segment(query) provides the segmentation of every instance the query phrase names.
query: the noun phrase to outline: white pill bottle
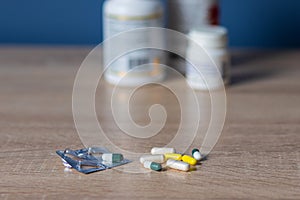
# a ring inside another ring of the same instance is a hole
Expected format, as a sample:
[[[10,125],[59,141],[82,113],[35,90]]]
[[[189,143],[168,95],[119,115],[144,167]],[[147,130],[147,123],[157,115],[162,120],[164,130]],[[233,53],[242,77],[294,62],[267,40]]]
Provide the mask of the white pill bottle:
[[[187,81],[192,88],[199,90],[216,90],[222,88],[222,86],[228,84],[230,80],[230,58],[229,53],[227,49],[228,43],[227,29],[223,27],[219,26],[204,26],[194,29],[189,33],[189,37],[195,42],[188,45],[187,52],[187,59],[193,62],[187,65],[186,72]],[[199,54],[199,48],[203,47],[204,51]],[[200,72],[197,71],[193,65],[196,65]],[[197,43],[199,45],[194,45]]]
[[[108,0],[104,3],[103,10],[103,25],[104,39],[107,39],[117,34],[138,28],[159,27],[163,27],[164,23],[164,17],[163,6],[160,0]],[[155,82],[163,80],[165,75],[164,70],[159,65],[165,59],[164,54],[160,53],[156,50],[150,49],[141,49],[129,53],[120,57],[112,63],[111,63],[105,73],[105,79],[110,83],[115,85],[132,87],[151,82]],[[132,36],[128,35],[115,47],[104,48],[104,60],[110,58],[111,51],[123,45],[131,46],[134,42],[146,44],[154,38],[149,38],[149,35],[139,34],[133,34]],[[156,39],[163,41],[163,35],[159,36],[155,35]],[[136,66],[143,66],[136,68]]]

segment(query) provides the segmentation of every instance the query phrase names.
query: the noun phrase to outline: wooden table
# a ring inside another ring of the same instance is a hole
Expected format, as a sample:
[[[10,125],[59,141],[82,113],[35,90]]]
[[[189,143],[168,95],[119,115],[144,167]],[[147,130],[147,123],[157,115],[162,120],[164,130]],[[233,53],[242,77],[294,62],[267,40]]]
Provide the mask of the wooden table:
[[[0,47],[0,54],[0,149],[1,171],[0,188],[0,199],[32,198],[45,199],[179,199],[268,199],[300,199],[300,193],[300,77],[300,50],[268,51],[255,51],[243,50],[233,51],[233,70],[232,85],[227,89],[228,107],[226,123],[221,137],[208,159],[196,171],[185,173],[171,171],[136,174],[127,173],[114,169],[88,175],[84,175],[75,171],[65,172],[60,160],[54,151],[68,147],[76,149],[83,147],[75,129],[72,114],[72,88],[76,73],[82,61],[91,48],[75,47],[34,47]],[[177,104],[172,101],[168,105],[171,111],[176,110],[168,117],[167,129],[175,131],[178,125]],[[113,122],[104,115],[102,119],[105,126],[113,132],[119,132],[113,126]],[[129,146],[134,144],[127,142]],[[163,95],[163,90],[159,89]]]

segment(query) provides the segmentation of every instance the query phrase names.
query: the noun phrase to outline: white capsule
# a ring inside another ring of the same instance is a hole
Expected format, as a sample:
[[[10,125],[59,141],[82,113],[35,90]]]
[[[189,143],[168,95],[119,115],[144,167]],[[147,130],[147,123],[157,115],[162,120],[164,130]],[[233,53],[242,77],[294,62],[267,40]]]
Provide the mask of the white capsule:
[[[169,167],[173,169],[176,169],[182,171],[189,171],[190,167],[191,166],[187,163],[181,161],[177,161],[175,160],[169,159],[166,164]]]
[[[171,153],[175,153],[175,149],[173,148],[164,148],[166,147],[161,148],[157,147],[153,147],[151,150],[151,154],[155,155],[156,154],[162,154]]]
[[[145,155],[141,157],[140,156],[140,161],[142,164],[146,161],[154,162],[159,163],[164,163],[165,161],[165,156],[160,154],[156,154],[158,155]]]

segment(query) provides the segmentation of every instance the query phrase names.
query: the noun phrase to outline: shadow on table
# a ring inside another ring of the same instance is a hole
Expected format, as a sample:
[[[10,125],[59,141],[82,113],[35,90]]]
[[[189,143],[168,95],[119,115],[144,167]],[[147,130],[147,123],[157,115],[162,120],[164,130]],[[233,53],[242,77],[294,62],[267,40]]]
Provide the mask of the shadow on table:
[[[282,72],[285,68],[279,66],[272,61],[273,58],[281,57],[286,52],[282,51],[269,50],[267,51],[257,51],[234,51],[231,55],[231,68],[232,72],[231,79],[231,85],[236,85],[270,78]]]

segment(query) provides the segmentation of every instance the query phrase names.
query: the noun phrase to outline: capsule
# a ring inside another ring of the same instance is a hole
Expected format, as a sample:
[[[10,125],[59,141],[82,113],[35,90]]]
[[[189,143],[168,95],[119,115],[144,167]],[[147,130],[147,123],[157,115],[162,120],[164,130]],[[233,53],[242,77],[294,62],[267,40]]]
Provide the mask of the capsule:
[[[159,163],[164,163],[165,161],[165,156],[161,154],[156,154],[158,155],[145,155],[141,157],[140,156],[140,161],[142,164],[146,161],[154,162]]]
[[[202,156],[199,150],[200,149],[193,149],[192,152],[192,156],[198,161],[200,161],[202,158]]]
[[[164,155],[166,160],[170,159],[177,160],[181,161],[182,157],[182,155],[180,154],[171,153],[167,153]]]
[[[145,168],[150,169],[156,171],[161,171],[162,169],[162,168],[161,164],[154,162],[149,161],[145,161],[143,165],[144,165]]]
[[[117,162],[121,162],[123,160],[123,156],[122,154],[110,153],[104,153],[102,156],[102,160],[106,162],[110,162],[114,163]]]
[[[154,155],[159,154],[174,153],[175,153],[175,149],[173,148],[169,148],[165,147],[161,148],[157,147],[153,147],[151,150],[151,154]]]
[[[187,163],[180,161],[169,159],[166,164],[169,167],[173,169],[179,170],[182,171],[189,171],[190,167],[191,166]]]
[[[182,161],[187,163],[191,165],[196,165],[197,161],[196,159],[190,156],[186,155],[182,156]]]

